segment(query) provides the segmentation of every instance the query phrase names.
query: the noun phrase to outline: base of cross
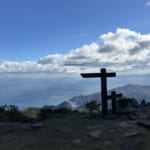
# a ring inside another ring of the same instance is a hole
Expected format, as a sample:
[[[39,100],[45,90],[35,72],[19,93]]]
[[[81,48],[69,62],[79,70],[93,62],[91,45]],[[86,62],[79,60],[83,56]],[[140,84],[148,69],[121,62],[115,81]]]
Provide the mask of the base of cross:
[[[112,91],[110,96],[107,96],[107,100],[111,100],[112,102],[112,114],[115,114],[117,111],[116,107],[117,108],[116,106],[118,97],[119,98],[122,98],[122,94],[121,93],[117,94],[116,93],[115,91]]]

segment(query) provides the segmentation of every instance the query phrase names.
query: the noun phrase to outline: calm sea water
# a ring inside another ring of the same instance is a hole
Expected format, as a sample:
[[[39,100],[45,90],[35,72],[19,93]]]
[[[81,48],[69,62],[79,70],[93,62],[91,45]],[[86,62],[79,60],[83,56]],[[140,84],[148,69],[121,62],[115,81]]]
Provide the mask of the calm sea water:
[[[56,105],[64,101],[68,101],[71,97],[81,95],[85,95],[100,91],[100,80],[98,79],[84,79],[79,76],[80,77],[56,78],[24,78],[0,77],[0,105],[9,104],[17,105],[21,109],[28,107],[41,107],[45,105]],[[150,85],[149,75],[144,75],[146,76],[140,75],[142,76],[119,76],[116,78],[112,78],[108,80],[108,88],[112,88],[127,84],[127,83],[134,84],[148,84]]]
[[[9,104],[17,105],[21,109],[28,107],[41,107],[45,105],[56,105],[64,101],[68,101],[71,97],[79,95],[83,95],[95,92],[96,88],[99,88],[99,84],[91,83],[85,81],[87,80],[75,80],[75,81],[68,79],[56,79],[58,80],[50,79],[16,79],[12,78],[10,79],[6,79],[0,80],[0,105]]]

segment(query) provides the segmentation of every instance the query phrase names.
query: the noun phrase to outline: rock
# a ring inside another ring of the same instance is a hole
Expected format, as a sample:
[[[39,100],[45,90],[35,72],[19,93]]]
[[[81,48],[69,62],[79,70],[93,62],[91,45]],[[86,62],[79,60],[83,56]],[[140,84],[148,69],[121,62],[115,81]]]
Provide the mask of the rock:
[[[104,119],[112,120],[118,118],[118,115],[107,115],[103,117],[105,118]]]
[[[63,132],[71,132],[72,131],[72,127],[71,126],[63,125],[64,124],[57,126],[56,129]]]
[[[31,124],[24,124],[26,125],[22,125],[22,129],[27,130],[32,130]]]
[[[138,118],[143,119],[148,119],[149,118],[147,114],[148,113],[141,113],[141,111],[139,115],[138,113]]]
[[[90,132],[88,135],[94,138],[99,138],[100,134],[101,134],[101,130],[97,130]]]
[[[117,129],[115,128],[111,128],[107,131],[112,132],[113,132]]]
[[[75,119],[71,119],[67,121],[70,123],[77,124],[81,124],[80,123],[78,120]]]
[[[5,133],[17,130],[18,127],[18,123],[0,123],[0,133]]]
[[[114,139],[104,139],[103,143],[104,141],[104,144],[109,145],[107,144],[112,144],[113,140]]]
[[[137,119],[135,118],[137,117],[133,114],[129,114],[128,117],[128,119],[133,120]]]
[[[43,124],[40,124],[36,123],[34,124],[26,124],[21,127],[25,130],[33,130],[43,127]]]
[[[121,146],[121,150],[136,150],[137,148],[142,142],[141,140],[131,140],[133,139],[129,140],[128,138],[128,140],[124,142]]]
[[[141,121],[143,122],[138,122],[138,126],[139,125],[145,128],[150,129],[150,121]]]
[[[137,124],[139,122],[136,120],[130,122],[133,124]]]
[[[118,126],[123,127],[129,127],[129,124],[126,122],[124,121],[118,124],[120,125]]]
[[[82,139],[77,139],[73,141],[73,142],[77,144],[81,143]]]
[[[89,125],[85,127],[88,129],[90,129],[102,127],[102,125],[98,124],[92,124],[94,125]]]
[[[136,110],[137,109],[131,108],[129,109],[125,109],[119,112],[119,114],[124,115],[126,115],[135,114]]]
[[[35,129],[43,127],[43,124],[39,123],[33,123],[35,124],[31,124],[31,127]]]
[[[141,133],[135,130],[130,130],[132,131],[129,131],[122,136],[128,137],[138,135]]]

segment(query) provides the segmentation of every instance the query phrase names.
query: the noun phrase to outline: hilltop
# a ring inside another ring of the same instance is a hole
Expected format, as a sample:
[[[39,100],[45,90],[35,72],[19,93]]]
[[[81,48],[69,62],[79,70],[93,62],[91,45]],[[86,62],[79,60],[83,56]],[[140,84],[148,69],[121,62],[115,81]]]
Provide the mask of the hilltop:
[[[45,109],[57,109],[64,108],[72,110],[76,109],[68,102],[66,101],[63,102],[55,106],[53,105],[46,105],[42,107]]]
[[[88,114],[85,113],[73,112],[69,114],[58,113],[48,117],[46,120],[37,121],[34,123],[0,123],[0,150],[9,150],[11,146],[11,150],[50,150],[48,149],[56,150],[84,150],[82,149],[91,150],[149,150],[150,144],[149,142],[150,136],[149,132],[150,128],[150,105],[138,105],[138,107],[129,107],[123,110],[121,114],[115,115],[111,115],[103,116],[100,114],[98,114],[94,117],[88,117]]]

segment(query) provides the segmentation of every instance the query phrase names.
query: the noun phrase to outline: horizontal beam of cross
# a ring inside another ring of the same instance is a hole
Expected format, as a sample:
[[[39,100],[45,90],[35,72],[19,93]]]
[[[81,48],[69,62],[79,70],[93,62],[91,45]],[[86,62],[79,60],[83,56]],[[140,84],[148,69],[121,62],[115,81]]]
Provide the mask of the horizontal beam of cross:
[[[111,95],[106,97],[108,98],[106,99],[118,98],[122,98],[123,95],[121,93],[117,94],[116,93],[114,94],[111,93]]]
[[[81,73],[83,74],[79,74],[84,78],[96,78],[104,76],[107,77],[116,77],[116,73],[108,73],[104,74],[100,73]]]

